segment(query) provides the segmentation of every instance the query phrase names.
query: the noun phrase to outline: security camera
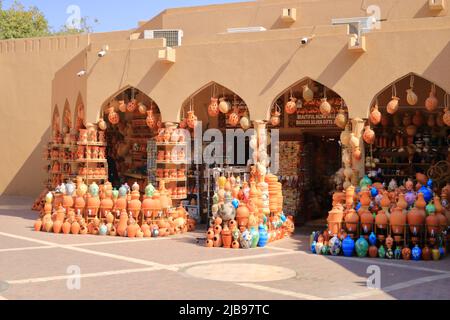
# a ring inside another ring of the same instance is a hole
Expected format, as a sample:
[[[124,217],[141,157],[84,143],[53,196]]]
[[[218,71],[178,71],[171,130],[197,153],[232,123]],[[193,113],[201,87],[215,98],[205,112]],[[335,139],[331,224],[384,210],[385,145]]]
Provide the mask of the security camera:
[[[301,44],[304,45],[308,44],[310,40],[310,39],[306,37],[301,39]]]
[[[86,73],[86,71],[84,70],[82,70],[76,74],[78,75],[76,76],[80,77],[84,76]]]
[[[100,57],[100,58],[105,56],[106,55],[106,51],[104,50],[102,50],[98,52],[98,57]]]

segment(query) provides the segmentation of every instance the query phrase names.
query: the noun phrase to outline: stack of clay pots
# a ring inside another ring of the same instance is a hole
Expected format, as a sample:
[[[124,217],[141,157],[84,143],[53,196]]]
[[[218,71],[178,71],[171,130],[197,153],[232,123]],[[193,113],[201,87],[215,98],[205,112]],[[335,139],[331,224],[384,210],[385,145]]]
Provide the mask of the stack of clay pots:
[[[131,189],[126,184],[118,190],[113,190],[111,183],[99,186],[94,183],[88,187],[80,177],[77,182],[77,187],[70,182],[59,187],[56,194],[51,193],[47,194],[41,218],[35,222],[34,229],[40,231],[69,234],[82,234],[118,236],[133,238],[150,237],[163,237],[195,230],[195,221],[189,218],[185,209],[181,206],[177,208],[172,208],[172,203],[162,182],[160,189],[156,190],[151,184],[146,187],[145,194],[142,202],[138,183],[135,183]]]

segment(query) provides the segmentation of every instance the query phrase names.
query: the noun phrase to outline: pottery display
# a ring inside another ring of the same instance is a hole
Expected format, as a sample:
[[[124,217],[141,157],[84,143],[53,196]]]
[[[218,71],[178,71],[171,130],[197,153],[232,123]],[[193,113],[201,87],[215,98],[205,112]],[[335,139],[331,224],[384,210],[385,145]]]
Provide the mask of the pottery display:
[[[362,236],[356,241],[355,247],[356,251],[358,257],[362,258],[367,256],[369,248],[369,244],[366,239]]]
[[[352,257],[354,253],[355,247],[355,241],[348,235],[345,239],[342,244],[342,248],[343,252],[346,257]]]

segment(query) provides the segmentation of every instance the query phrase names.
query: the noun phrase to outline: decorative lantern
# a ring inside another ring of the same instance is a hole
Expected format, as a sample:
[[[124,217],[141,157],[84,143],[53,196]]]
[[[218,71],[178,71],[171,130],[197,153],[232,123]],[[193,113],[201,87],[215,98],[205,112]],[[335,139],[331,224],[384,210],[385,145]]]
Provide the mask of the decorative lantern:
[[[293,95],[292,91],[291,89],[290,97],[289,101],[286,103],[285,108],[286,113],[290,115],[295,114],[297,110],[297,100]]]
[[[142,102],[140,103],[139,104],[138,110],[140,114],[145,115],[147,112],[147,108]]]
[[[192,103],[191,101],[190,110],[187,114],[187,117],[186,122],[188,127],[192,129],[194,129],[197,124],[198,120],[197,116],[195,116],[195,113],[193,109]]]
[[[248,130],[250,127],[250,122],[249,117],[247,112],[241,119],[240,122],[241,128],[244,130]]]
[[[320,111],[323,116],[328,116],[331,112],[331,106],[329,102],[328,101],[326,93],[326,88],[324,88],[324,98],[321,100]]]
[[[372,110],[371,114],[370,115],[370,121],[373,125],[377,125],[381,123],[381,120],[382,116],[378,106],[378,100]]]
[[[212,99],[211,97],[211,101],[208,107],[208,113],[210,117],[216,117],[218,116],[220,112],[219,108],[218,99],[213,97]]]
[[[227,102],[225,97],[221,97],[223,98],[220,98],[219,109],[223,114],[228,114],[231,108],[230,102],[229,104],[228,100]]]
[[[240,120],[239,111],[238,107],[236,106],[235,106],[232,113],[229,117],[229,124],[234,127],[238,125]]]
[[[363,138],[366,143],[370,145],[374,144],[375,140],[375,133],[370,127],[370,125],[368,125],[365,127],[365,131],[363,135]]]

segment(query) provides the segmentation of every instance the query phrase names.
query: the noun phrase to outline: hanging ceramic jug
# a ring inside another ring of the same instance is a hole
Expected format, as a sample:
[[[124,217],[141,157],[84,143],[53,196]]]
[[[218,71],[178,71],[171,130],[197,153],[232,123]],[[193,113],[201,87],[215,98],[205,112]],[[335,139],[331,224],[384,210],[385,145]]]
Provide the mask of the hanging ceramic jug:
[[[241,119],[240,122],[241,128],[244,130],[248,130],[250,127],[250,122],[249,117],[247,112]]]
[[[414,76],[411,76],[410,83],[410,89],[406,90],[407,94],[407,101],[409,105],[414,106],[417,104],[418,100],[418,98],[413,89],[414,89]]]
[[[127,112],[132,113],[134,113],[136,111],[137,105],[137,100],[133,98],[127,105]]]
[[[397,96],[397,92],[396,87],[397,86],[393,85],[392,90],[393,94],[392,99],[388,104],[387,107],[387,111],[388,113],[393,115],[394,114],[398,111],[399,107],[399,103],[400,99]]]
[[[309,102],[313,100],[314,98],[314,92],[310,89],[309,85],[305,85],[304,87],[303,85],[303,97],[306,102]]]
[[[272,114],[270,121],[272,125],[272,126],[277,127],[279,126],[281,122],[280,118],[281,114],[281,109],[279,105],[277,104],[276,104],[274,112]]]
[[[141,102],[138,105],[138,110],[140,114],[145,115],[147,111],[147,106],[145,105]]]
[[[364,130],[363,138],[366,143],[370,145],[374,144],[376,136],[375,137],[375,132],[371,129],[369,125],[365,127],[365,132]]]
[[[327,99],[328,98],[324,98],[320,101],[322,102],[320,106],[320,111],[323,116],[328,116],[331,112],[331,106]]]
[[[119,100],[119,111],[123,113],[125,113],[127,108],[125,101],[126,100]]]
[[[445,109],[443,117],[443,121],[446,126],[450,126],[450,95],[448,94],[446,94],[445,97]]]
[[[436,88],[434,83],[433,82],[431,89],[429,97],[426,99],[425,104],[426,109],[430,112],[432,112],[436,110],[438,106],[438,101],[436,97]]]
[[[235,107],[234,106],[233,111],[229,117],[229,123],[232,127],[236,127],[238,124],[240,120],[239,111],[237,107]]]
[[[192,129],[194,129],[197,124],[198,120],[197,116],[195,116],[195,114],[193,110],[192,110],[188,112],[187,123],[188,127]]]
[[[218,99],[213,97],[212,99],[211,97],[211,101],[208,107],[208,113],[210,117],[216,117],[218,116],[220,112],[219,108]]]
[[[287,114],[292,115],[296,113],[297,109],[297,99],[292,95],[292,91],[291,94],[291,96],[289,100],[286,104],[285,106],[285,110]]]
[[[115,111],[114,107],[110,107],[108,110],[108,120],[109,120],[111,124],[115,125],[119,123],[120,119],[119,115]]]
[[[370,120],[373,125],[377,125],[381,123],[381,116],[382,116],[380,111],[379,110],[378,103],[376,103],[372,110],[371,114],[370,115]]]
[[[231,106],[229,102],[227,101],[226,101],[225,97],[221,97],[223,98],[220,98],[219,109],[223,114],[226,114],[230,112]]]
[[[342,129],[343,129],[346,127],[347,121],[347,117],[345,112],[343,108],[342,107],[339,111],[338,115],[336,117],[335,122],[336,126]]]

